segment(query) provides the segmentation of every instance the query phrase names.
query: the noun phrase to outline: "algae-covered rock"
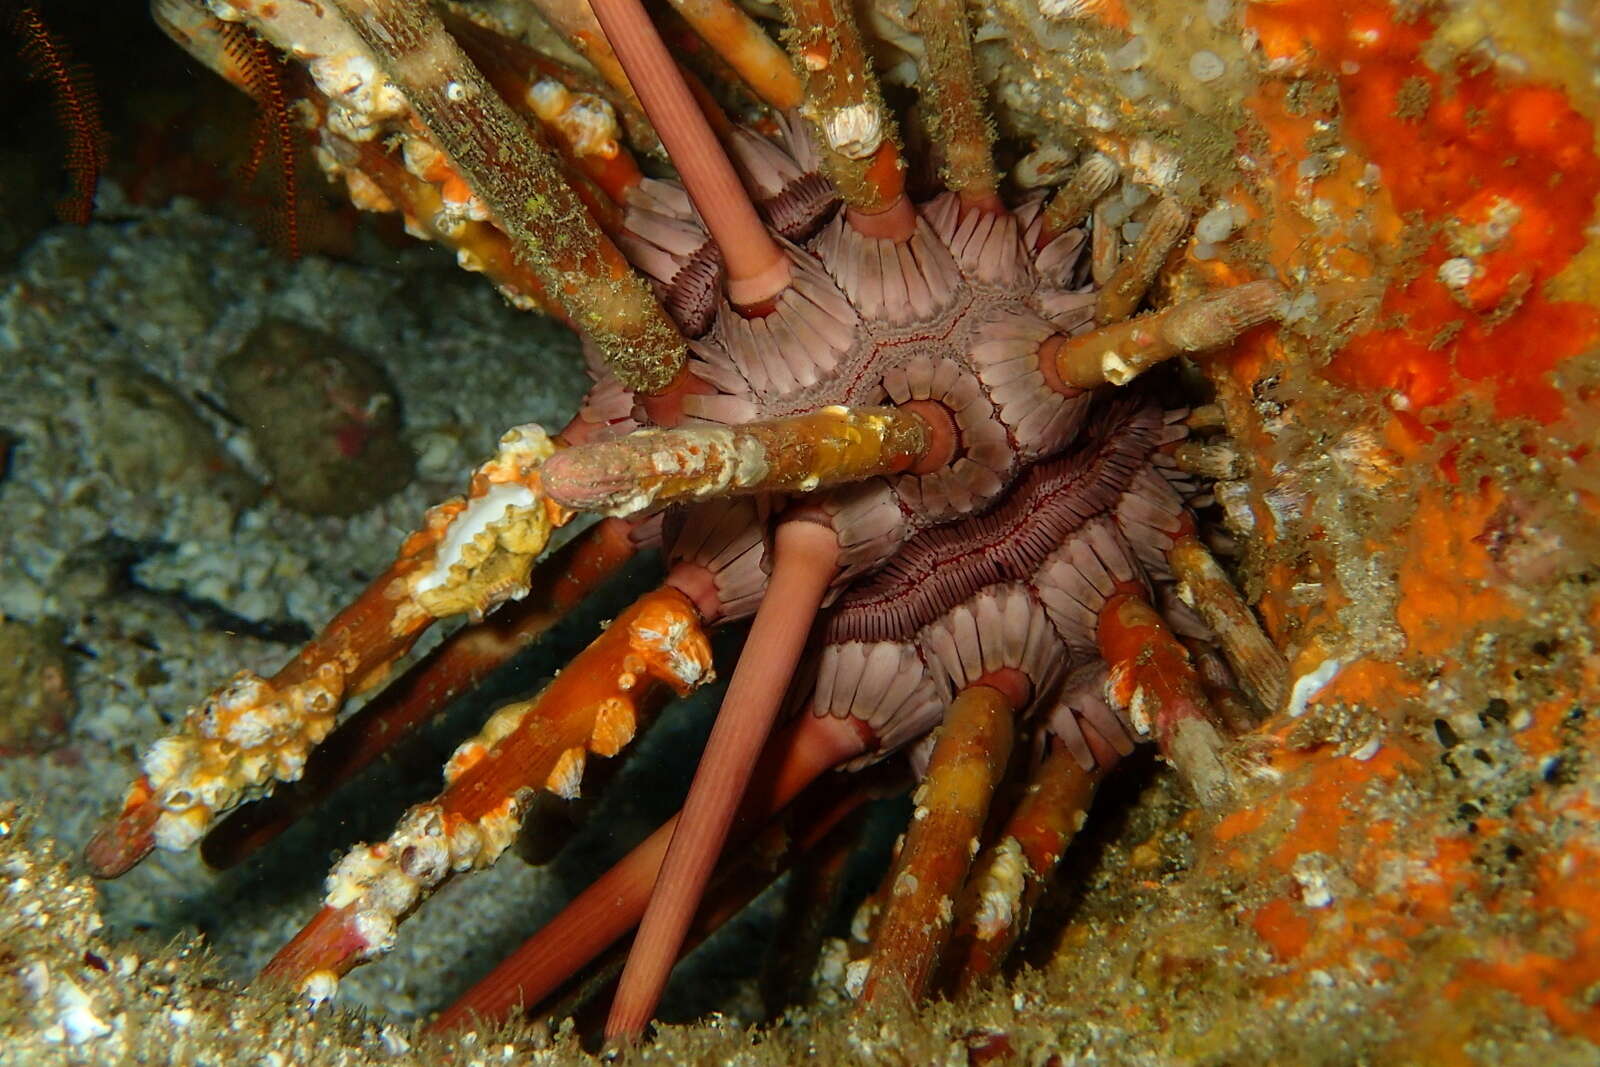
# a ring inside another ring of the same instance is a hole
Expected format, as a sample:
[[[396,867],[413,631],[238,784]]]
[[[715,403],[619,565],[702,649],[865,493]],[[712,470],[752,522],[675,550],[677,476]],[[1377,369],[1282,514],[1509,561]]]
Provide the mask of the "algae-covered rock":
[[[287,505],[309,514],[348,515],[367,509],[407,485],[413,476],[415,455],[401,435],[397,399],[385,372],[368,356],[323,333],[287,321],[270,320],[257,327],[217,370],[226,403],[247,429],[280,497]]]
[[[195,489],[236,509],[252,502],[260,490],[229,456],[209,426],[179,392],[158,377],[134,366],[119,366],[98,375],[95,381],[95,426],[101,462],[114,480],[124,489],[147,496]]]
[[[412,1028],[367,1021],[343,1012],[313,1013],[280,992],[243,992],[218,975],[194,938],[161,948],[116,942],[105,937],[97,892],[85,876],[72,870],[47,842],[30,837],[30,821],[15,802],[0,802],[0,1064],[236,1063],[313,1065],[380,1061],[396,1065],[441,1062],[441,1050],[410,1051],[419,1038]]]
[[[0,618],[0,754],[47,749],[60,741],[76,708],[60,626],[52,623],[34,623]]]

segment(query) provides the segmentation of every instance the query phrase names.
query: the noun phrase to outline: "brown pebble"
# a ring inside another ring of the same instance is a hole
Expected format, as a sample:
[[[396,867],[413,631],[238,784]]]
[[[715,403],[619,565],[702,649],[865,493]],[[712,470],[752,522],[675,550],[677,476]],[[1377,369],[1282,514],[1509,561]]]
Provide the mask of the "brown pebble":
[[[29,622],[0,619],[0,755],[42,751],[61,744],[76,708],[61,626],[53,622]]]
[[[147,495],[178,490],[196,490],[236,507],[248,506],[259,494],[259,488],[236,466],[207,424],[179,391],[158,377],[134,366],[122,365],[101,372],[94,381],[96,442],[103,466],[119,485],[134,493]]]
[[[268,320],[255,329],[218,370],[225,403],[250,433],[258,455],[271,474],[275,490],[286,505],[311,515],[349,515],[365,510],[407,485],[413,476],[415,455],[401,435],[398,401],[386,374],[372,358],[323,333],[288,321]]]

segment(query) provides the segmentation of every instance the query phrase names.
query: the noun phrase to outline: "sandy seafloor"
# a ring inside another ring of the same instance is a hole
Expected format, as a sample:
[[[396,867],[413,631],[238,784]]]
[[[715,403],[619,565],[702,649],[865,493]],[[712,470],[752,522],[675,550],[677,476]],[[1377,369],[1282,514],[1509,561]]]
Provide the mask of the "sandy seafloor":
[[[34,818],[33,835],[51,837],[72,860],[136,775],[139,752],[216,683],[243,668],[271,674],[297,647],[286,640],[320,625],[384,566],[428,505],[456,492],[505,427],[533,420],[555,430],[568,418],[587,384],[576,339],[556,324],[509,308],[488,286],[433,249],[379,250],[386,266],[363,266],[311,256],[289,263],[243,227],[211,218],[182,201],[156,212],[120,204],[114,187],[103,191],[96,223],[45,230],[0,277],[0,425],[12,441],[8,472],[0,486],[0,612],[8,619],[60,625],[78,708],[44,752],[0,754],[0,800],[19,798]],[[211,873],[195,855],[158,852],[131,874],[101,886],[107,935],[158,946],[200,934],[223,974],[246,981],[316,908],[330,860],[351,842],[382,837],[405,806],[433,794],[447,752],[493,705],[480,696],[332,800],[329,809],[233,872]],[[379,505],[346,519],[298,514],[275,497],[250,436],[219,404],[216,366],[260,321],[284,318],[331,334],[377,359],[392,381],[402,412],[402,432],[419,457],[413,482]],[[451,884],[407,923],[397,951],[344,981],[340,1001],[403,1019],[437,1010],[646,830],[682,782],[707,723],[704,699],[654,730],[565,855],[537,870],[509,853],[493,871]],[[251,503],[170,453],[171,440],[118,410],[105,383],[132,374],[153,375],[184,400],[261,492]],[[747,982],[750,938],[763,936],[759,920],[701,952],[666,1015],[756,1008]],[[652,576],[645,560],[488,687],[501,700],[528,693],[593,635],[597,622]],[[126,471],[159,470],[159,485],[129,487]]]

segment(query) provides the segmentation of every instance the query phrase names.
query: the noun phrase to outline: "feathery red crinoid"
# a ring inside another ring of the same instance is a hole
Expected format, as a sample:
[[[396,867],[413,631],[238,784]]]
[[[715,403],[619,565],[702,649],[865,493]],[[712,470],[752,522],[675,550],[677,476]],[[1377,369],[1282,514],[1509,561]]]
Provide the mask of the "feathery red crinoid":
[[[242,24],[218,21],[217,26],[226,54],[236,65],[247,89],[260,110],[248,157],[238,176],[241,184],[248,187],[260,172],[270,153],[277,166],[278,207],[273,216],[284,254],[292,260],[300,255],[297,174],[299,144],[290,110],[291,101],[281,68],[283,60],[270,46]]]
[[[101,119],[98,99],[88,69],[76,62],[67,43],[46,22],[36,3],[20,1],[11,15],[12,27],[20,42],[19,55],[35,77],[48,84],[57,121],[65,139],[64,161],[71,190],[57,202],[57,214],[63,221],[84,226],[91,219],[99,177],[106,164],[106,132]]]

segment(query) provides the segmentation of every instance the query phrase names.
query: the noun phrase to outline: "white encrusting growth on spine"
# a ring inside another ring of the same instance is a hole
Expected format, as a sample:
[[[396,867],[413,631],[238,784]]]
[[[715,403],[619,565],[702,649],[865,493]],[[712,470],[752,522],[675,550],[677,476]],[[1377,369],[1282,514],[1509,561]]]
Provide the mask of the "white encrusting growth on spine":
[[[490,487],[483,496],[469,500],[466,510],[452,522],[443,540],[438,547],[434,564],[430,570],[417,579],[412,591],[420,596],[451,581],[451,572],[477,544],[480,537],[487,535],[489,545],[494,543],[497,528],[509,520],[513,521],[519,517],[519,510],[539,506],[540,498],[525,485],[509,483]]]
[[[203,836],[215,817],[251,797],[271,781],[293,781],[301,777],[308,752],[331,731],[346,683],[336,664],[324,663],[311,679],[279,689],[253,672],[241,672],[186,713],[181,730],[154,743],[144,755],[143,768],[149,788],[163,808],[153,830],[155,843],[165,850],[184,850]]]
[[[659,631],[640,627],[637,632],[642,644],[663,659],[678,688],[685,691],[710,681],[714,674],[700,644],[703,640],[697,628],[686,618],[678,617],[669,622],[664,630]],[[698,638],[697,642],[691,643],[690,637]]]
[[[211,0],[209,8],[220,20],[244,23],[279,50],[302,60],[319,90],[329,101],[328,128],[354,143],[371,139],[411,111],[403,95],[382,73],[376,58],[337,12],[316,4],[250,2],[243,0],[233,3]]]
[[[386,841],[353,847],[327,876],[324,905],[335,910],[353,909],[345,927],[361,941],[360,959],[369,959],[392,949],[397,922],[451,874],[491,866],[515,838],[532,791],[524,789],[476,821],[447,813],[437,802],[418,804],[407,811]],[[326,971],[321,980],[326,985]]]
[[[1019,913],[1023,894],[1030,873],[1028,861],[1015,837],[1007,835],[995,848],[976,880],[977,904],[973,919],[976,936],[984,940],[992,940],[1003,935],[1011,928]]]
[[[880,108],[869,102],[836,109],[828,114],[822,125],[822,132],[829,147],[850,159],[863,160],[873,155],[883,142],[884,131]]]
[[[506,600],[524,596],[533,562],[543,551],[555,526],[567,518],[551,507],[542,488],[540,469],[556,448],[540,426],[531,423],[513,428],[501,436],[498,453],[474,472],[469,495],[437,506],[428,512],[427,525],[436,538],[431,556],[410,580],[409,594],[420,608],[440,618],[468,610],[479,617]]]
[[[621,151],[620,140],[622,134],[613,107],[601,97],[585,92],[573,92],[559,82],[546,78],[532,83],[525,94],[528,105],[541,119],[555,126],[571,141],[574,152],[580,156],[594,156],[604,159],[613,159]]]
[[[1312,699],[1336,677],[1344,661],[1338,658],[1329,658],[1310,671],[1296,678],[1292,686],[1287,704],[1287,713],[1290,718],[1298,718],[1305,714]]]

